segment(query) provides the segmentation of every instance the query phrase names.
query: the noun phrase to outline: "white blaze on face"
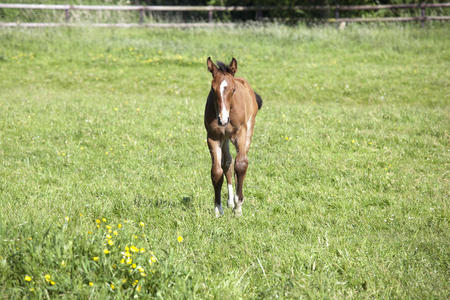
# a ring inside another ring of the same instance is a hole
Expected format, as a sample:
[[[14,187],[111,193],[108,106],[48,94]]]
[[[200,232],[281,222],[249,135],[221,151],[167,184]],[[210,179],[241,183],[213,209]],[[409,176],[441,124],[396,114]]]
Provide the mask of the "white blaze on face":
[[[222,104],[222,108],[219,116],[221,121],[223,124],[228,123],[229,115],[229,113],[225,106],[224,93],[225,87],[229,86],[226,80],[223,80],[220,85],[220,92]]]

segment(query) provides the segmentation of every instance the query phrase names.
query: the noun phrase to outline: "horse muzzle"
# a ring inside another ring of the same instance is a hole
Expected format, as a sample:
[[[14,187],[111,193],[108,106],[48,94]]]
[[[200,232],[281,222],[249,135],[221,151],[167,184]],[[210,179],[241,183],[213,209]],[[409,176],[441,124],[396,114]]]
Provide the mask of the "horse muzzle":
[[[219,115],[218,120],[218,124],[221,126],[225,126],[229,123],[229,119],[228,117],[226,118],[221,118]]]

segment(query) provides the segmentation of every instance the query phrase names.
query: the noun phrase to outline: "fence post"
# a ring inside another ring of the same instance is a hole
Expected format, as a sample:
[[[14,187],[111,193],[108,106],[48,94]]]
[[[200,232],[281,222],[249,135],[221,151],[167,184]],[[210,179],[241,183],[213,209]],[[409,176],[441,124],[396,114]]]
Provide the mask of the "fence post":
[[[255,14],[256,21],[260,21],[262,18],[262,11],[260,7],[259,8],[259,4],[256,10],[256,16]]]
[[[339,22],[337,21],[339,18],[339,5],[336,5],[335,8],[335,15],[336,23],[336,27],[339,28]]]
[[[139,11],[139,24],[142,24],[144,20],[144,10],[142,7]]]
[[[65,10],[65,21],[66,23],[70,21],[71,14],[70,13],[70,7],[66,9]]]
[[[424,3],[420,3],[421,13],[421,27],[423,28],[425,24],[426,18],[426,12],[425,8]]]
[[[208,17],[209,23],[212,23],[213,21],[213,13],[212,9],[209,9],[208,12]]]

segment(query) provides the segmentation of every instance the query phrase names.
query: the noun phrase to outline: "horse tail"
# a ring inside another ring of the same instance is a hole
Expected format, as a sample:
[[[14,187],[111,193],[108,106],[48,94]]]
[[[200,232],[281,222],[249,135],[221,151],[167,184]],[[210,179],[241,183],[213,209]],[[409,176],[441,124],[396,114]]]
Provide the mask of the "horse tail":
[[[263,101],[260,95],[255,92],[256,99],[258,107],[258,110],[260,110],[263,104]]]

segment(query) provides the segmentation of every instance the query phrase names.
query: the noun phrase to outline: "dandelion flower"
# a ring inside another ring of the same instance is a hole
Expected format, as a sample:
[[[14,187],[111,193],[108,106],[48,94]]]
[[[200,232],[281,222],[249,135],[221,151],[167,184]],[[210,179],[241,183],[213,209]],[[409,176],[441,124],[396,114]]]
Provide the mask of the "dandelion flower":
[[[52,285],[55,285],[55,282],[54,281],[50,281],[51,286]]]
[[[183,237],[182,236],[179,236],[178,235],[177,240],[180,244],[183,240]]]
[[[99,224],[102,222],[98,219],[96,219],[96,223]]]
[[[66,264],[64,260],[61,261],[61,266],[64,267],[65,267]]]
[[[142,222],[141,222],[138,224],[142,227],[144,227],[146,225]]]
[[[136,279],[133,283],[132,285],[135,286],[138,284],[139,280]]]
[[[26,275],[24,278],[25,281],[29,282],[33,279],[28,275]]]
[[[117,226],[119,229],[122,228],[122,224],[119,223]]]
[[[138,292],[142,291],[141,290],[141,286],[139,284],[136,289],[137,289]]]
[[[51,280],[51,275],[49,274],[45,274],[45,276],[44,277],[47,282],[50,282]]]
[[[113,233],[116,237],[118,234],[118,232],[117,231],[113,231]]]
[[[89,286],[93,286],[95,284],[93,282],[89,282]]]
[[[112,283],[111,282],[110,286],[113,291],[115,288],[114,284]]]
[[[139,252],[139,249],[135,246],[131,246],[130,250],[133,252]]]
[[[120,262],[122,264],[126,263],[125,262],[125,259],[123,257]]]
[[[144,253],[145,251],[144,247],[143,249],[142,247],[140,250],[140,253]]]
[[[132,268],[135,269],[137,267],[136,264],[132,264]]]
[[[106,225],[107,230],[108,229],[109,229],[113,228],[109,225]]]
[[[99,257],[97,256],[95,257],[93,257],[94,262],[95,261],[98,261],[99,259]]]
[[[68,223],[70,219],[69,216],[65,216],[65,219]]]
[[[122,283],[126,283],[127,281],[127,279],[126,278],[122,278]]]
[[[111,240],[108,240],[108,244],[111,246],[115,243]]]
[[[111,252],[107,249],[105,249],[103,250],[104,254],[108,254]]]
[[[157,260],[155,256],[152,256],[150,259],[151,262],[156,262]]]
[[[104,222],[107,222],[107,219],[106,218],[102,218],[103,223]]]

